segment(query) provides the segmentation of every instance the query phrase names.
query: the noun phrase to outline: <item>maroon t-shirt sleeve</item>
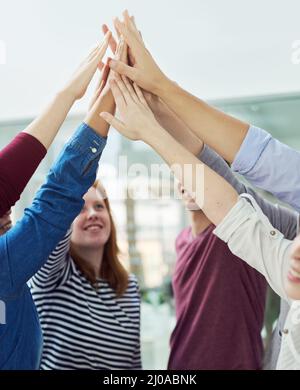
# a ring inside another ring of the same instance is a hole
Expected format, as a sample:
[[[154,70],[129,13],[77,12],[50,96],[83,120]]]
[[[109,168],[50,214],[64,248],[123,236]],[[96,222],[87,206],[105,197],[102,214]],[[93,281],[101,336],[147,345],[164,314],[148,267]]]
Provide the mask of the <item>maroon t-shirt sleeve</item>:
[[[4,215],[19,199],[21,194],[47,152],[46,148],[34,137],[26,133],[19,133],[10,144],[0,151],[0,217]]]

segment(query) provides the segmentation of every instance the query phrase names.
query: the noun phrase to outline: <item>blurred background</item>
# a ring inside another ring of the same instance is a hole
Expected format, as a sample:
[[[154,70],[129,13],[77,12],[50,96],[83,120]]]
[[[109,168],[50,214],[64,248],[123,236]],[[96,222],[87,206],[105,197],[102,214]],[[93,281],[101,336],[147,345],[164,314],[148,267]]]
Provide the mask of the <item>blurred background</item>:
[[[25,128],[64,84],[90,47],[102,38],[101,25],[105,23],[112,27],[112,18],[119,15],[126,8],[134,15],[148,47],[164,71],[186,89],[232,115],[264,128],[279,139],[295,148],[300,148],[299,126],[300,86],[300,70],[298,50],[300,37],[299,19],[300,3],[295,0],[256,0],[248,1],[228,0],[224,3],[220,0],[166,0],[162,1],[130,0],[75,0],[0,0],[0,147],[4,146],[20,131]],[[98,173],[111,199],[123,260],[139,278],[143,300],[142,309],[142,345],[143,365],[145,369],[166,369],[169,338],[175,323],[171,286],[172,271],[176,260],[174,244],[178,234],[188,223],[188,215],[177,196],[152,199],[140,195],[133,199],[126,197],[127,170],[119,164],[126,159],[128,167],[142,162],[149,170],[152,165],[163,163],[145,144],[128,142],[112,130]],[[51,149],[14,210],[14,220],[18,219],[29,204],[62,146],[83,118],[93,90],[93,84],[87,96],[74,107]],[[162,174],[152,175],[152,190],[156,193],[173,184],[167,169]],[[278,311],[278,300],[271,296],[263,335],[267,338]],[[146,178],[141,174],[130,184],[140,191]]]

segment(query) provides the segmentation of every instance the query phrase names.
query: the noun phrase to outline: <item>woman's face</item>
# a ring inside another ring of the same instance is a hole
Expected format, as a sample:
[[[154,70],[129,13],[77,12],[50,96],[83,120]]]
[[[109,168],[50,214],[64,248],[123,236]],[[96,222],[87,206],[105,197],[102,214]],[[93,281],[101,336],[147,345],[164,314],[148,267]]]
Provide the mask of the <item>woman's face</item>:
[[[285,285],[285,289],[289,297],[294,300],[300,300],[300,235],[294,241],[291,250],[291,259],[288,272],[286,279]]]
[[[104,246],[107,242],[111,233],[111,227],[110,216],[100,191],[92,187],[84,197],[85,204],[81,212],[74,221],[71,242],[78,247],[88,249],[98,249]]]

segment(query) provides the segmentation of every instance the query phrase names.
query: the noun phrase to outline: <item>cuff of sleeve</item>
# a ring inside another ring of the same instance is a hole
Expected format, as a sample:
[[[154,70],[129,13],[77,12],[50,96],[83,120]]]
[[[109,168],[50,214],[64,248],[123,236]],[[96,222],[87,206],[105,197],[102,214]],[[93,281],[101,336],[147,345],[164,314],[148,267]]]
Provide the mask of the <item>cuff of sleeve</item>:
[[[211,148],[206,145],[204,145],[203,149],[197,157],[197,158],[205,164],[209,166],[210,166],[215,159],[220,158]]]
[[[269,142],[273,138],[270,134],[264,130],[257,127],[251,126],[248,131],[247,135],[243,142],[239,151],[232,165],[233,171],[238,173],[242,175],[246,174],[253,168],[263,152]]]
[[[93,154],[98,155],[102,152],[107,143],[107,137],[103,137],[97,134],[91,127],[84,123],[82,123],[78,128],[73,137],[69,145],[73,148],[81,152],[85,152],[88,147],[91,150]]]
[[[245,221],[251,217],[251,215],[255,214],[255,210],[253,206],[244,198],[241,196],[236,204],[229,212],[222,221],[216,228],[213,232],[218,238],[227,243],[232,235]]]

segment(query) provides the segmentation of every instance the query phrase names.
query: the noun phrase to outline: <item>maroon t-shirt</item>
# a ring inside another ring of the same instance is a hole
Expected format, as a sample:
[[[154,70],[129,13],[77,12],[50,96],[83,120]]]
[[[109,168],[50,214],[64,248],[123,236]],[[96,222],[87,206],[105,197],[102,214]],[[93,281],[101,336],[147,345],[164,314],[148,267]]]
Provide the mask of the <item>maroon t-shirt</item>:
[[[10,144],[0,151],[0,217],[2,217],[19,199],[22,192],[43,158],[46,154],[47,150],[36,138],[26,133],[19,133]]]
[[[190,228],[185,229],[176,240],[177,261],[173,281],[177,323],[171,337],[171,351],[168,365],[169,369],[222,370],[257,369],[262,368],[263,352],[263,345],[261,337],[261,331],[263,326],[267,284],[263,276],[231,253],[227,245],[213,234],[214,226],[212,225],[194,239]]]

